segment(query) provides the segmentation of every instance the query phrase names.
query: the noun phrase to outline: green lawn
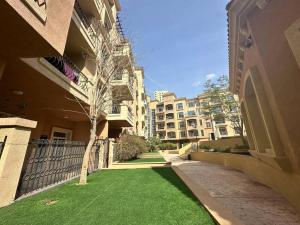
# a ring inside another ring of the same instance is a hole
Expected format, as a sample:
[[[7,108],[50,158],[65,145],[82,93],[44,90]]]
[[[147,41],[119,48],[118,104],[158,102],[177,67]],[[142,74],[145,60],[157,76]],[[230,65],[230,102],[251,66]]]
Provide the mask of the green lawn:
[[[141,158],[139,159],[132,160],[121,162],[124,163],[142,163],[140,162],[144,163],[149,162],[149,163],[154,162],[167,162],[163,159],[165,158]]]
[[[76,185],[76,182],[71,182],[43,193],[37,195],[17,202],[10,206],[0,209],[0,224],[3,225],[167,225],[171,224],[194,225],[203,225],[214,224],[212,219],[184,184],[170,168],[161,168],[157,169],[110,170],[102,171],[89,176],[89,184],[84,186]]]

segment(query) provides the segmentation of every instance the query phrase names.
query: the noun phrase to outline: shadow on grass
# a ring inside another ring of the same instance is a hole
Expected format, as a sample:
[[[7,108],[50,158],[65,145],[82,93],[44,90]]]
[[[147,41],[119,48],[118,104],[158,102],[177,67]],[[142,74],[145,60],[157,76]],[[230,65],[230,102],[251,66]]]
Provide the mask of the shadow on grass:
[[[194,201],[198,202],[197,198],[194,195],[191,191],[185,184],[170,167],[162,167],[158,168],[152,168],[152,170],[158,174],[170,183],[189,198],[190,198]]]

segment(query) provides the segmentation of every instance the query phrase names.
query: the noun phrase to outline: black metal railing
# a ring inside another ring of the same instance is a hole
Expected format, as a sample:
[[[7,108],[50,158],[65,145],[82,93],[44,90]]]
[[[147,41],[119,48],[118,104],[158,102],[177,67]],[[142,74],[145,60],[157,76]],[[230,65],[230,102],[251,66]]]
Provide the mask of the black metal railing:
[[[53,140],[34,140],[29,143],[27,152],[28,152],[23,166],[21,178],[19,184],[17,197],[37,190],[41,190],[48,186],[58,184],[61,182],[66,181],[78,176],[80,173],[86,146],[85,142]],[[88,171],[90,173],[98,169],[99,159],[99,151],[101,143],[97,142],[93,147],[90,156]]]
[[[46,60],[64,75],[70,80],[81,88],[85,93],[86,94],[88,94],[88,87],[89,81],[88,79],[81,71],[76,65],[76,64],[71,61],[67,56],[62,56],[64,57],[45,57]]]
[[[120,114],[121,112],[121,105],[112,105],[111,112],[109,113],[114,114]]]

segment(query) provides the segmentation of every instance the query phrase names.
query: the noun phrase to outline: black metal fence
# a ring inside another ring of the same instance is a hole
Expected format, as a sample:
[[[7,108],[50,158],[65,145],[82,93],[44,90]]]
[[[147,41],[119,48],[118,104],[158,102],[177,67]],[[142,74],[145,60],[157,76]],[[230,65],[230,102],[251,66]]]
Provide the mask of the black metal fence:
[[[24,164],[18,190],[17,197],[46,187],[52,185],[71,179],[80,175],[81,168],[86,146],[85,142],[69,141],[36,140],[29,142],[27,155]],[[90,173],[98,169],[100,142],[97,142],[93,147],[90,157],[88,171]]]

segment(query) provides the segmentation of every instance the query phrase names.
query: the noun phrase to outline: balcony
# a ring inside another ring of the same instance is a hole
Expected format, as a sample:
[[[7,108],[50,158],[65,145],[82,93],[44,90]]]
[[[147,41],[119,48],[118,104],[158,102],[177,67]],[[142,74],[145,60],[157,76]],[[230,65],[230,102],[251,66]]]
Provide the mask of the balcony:
[[[65,57],[58,57],[36,58],[24,58],[21,60],[41,74],[48,78],[50,80],[63,88],[69,92],[76,97],[88,104],[89,104],[89,92],[88,94],[90,88],[93,84],[89,78],[84,74],[81,71],[68,57],[64,56]]]
[[[165,129],[165,127],[163,126],[158,126],[157,129],[159,131],[164,131]]]
[[[157,107],[156,109],[156,113],[159,114],[165,113],[164,112],[164,107]]]
[[[85,49],[92,54],[96,56],[97,52],[100,47],[100,41],[98,37],[100,35],[96,33],[100,30],[100,24],[99,20],[98,20],[91,18],[81,6],[82,2],[77,0],[75,2],[74,9],[72,17],[72,22],[70,27],[68,43],[72,46],[75,46],[71,48],[78,50],[76,51],[78,51],[83,48]],[[87,1],[85,2],[89,2],[91,1]]]
[[[121,105],[113,105],[107,117],[107,121],[108,120],[111,127],[113,128],[132,127],[133,127],[133,115],[131,111],[127,105],[119,104]]]
[[[127,73],[123,74],[120,74],[114,77],[113,78],[111,82],[113,95],[116,96],[120,97],[121,98],[117,100],[127,100],[129,101],[134,100],[133,85],[130,79],[130,75]]]
[[[176,139],[176,133],[174,132],[170,132],[168,133],[167,134],[167,138],[170,139]]]
[[[131,46],[129,42],[125,40],[126,41],[122,41],[122,42],[117,48],[114,54],[114,57],[117,62],[122,65],[128,69],[130,73],[134,73],[133,68],[134,61],[133,58]]]
[[[95,17],[99,20],[101,19],[101,10],[103,9],[104,5],[103,1],[101,0],[78,0],[78,2],[81,6],[83,10],[89,14],[94,16]]]

